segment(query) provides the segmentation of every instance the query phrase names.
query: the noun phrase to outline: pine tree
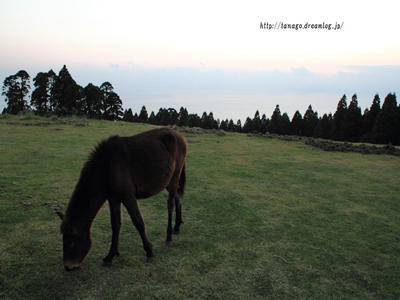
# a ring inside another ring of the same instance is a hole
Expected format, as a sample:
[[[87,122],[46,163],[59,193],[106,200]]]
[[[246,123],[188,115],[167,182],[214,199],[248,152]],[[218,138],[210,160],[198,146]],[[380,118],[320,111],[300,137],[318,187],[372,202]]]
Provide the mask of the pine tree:
[[[347,100],[346,95],[343,95],[343,96],[338,103],[336,112],[335,113],[333,117],[333,121],[332,128],[331,138],[335,140],[344,140],[344,135],[345,137],[344,130],[344,119],[346,114],[347,108]]]
[[[80,113],[90,118],[99,118],[102,116],[103,98],[103,93],[100,88],[90,83],[84,88],[83,92],[84,94],[83,101],[80,103],[79,108]]]
[[[315,112],[313,110],[311,105],[310,104],[307,110],[304,115],[303,121],[304,135],[310,137],[314,135],[314,131],[316,126],[317,126],[318,120],[318,114]]]
[[[399,100],[399,105],[397,111],[397,123],[395,135],[396,135],[398,139],[400,139],[400,102]],[[398,143],[396,144],[400,144],[400,140],[398,140]]]
[[[134,116],[132,111],[130,107],[129,109],[124,111],[123,117],[123,121],[130,122],[134,122]]]
[[[350,103],[346,111],[344,121],[344,139],[347,141],[356,142],[360,141],[361,136],[363,128],[362,127],[362,120],[361,109],[358,105],[357,96],[358,95],[354,94]]]
[[[302,136],[303,134],[303,119],[301,113],[297,110],[293,116],[291,123],[291,134],[299,136]]]
[[[398,112],[396,96],[397,95],[389,93],[386,97],[382,106],[382,108],[377,118],[373,129],[372,136],[373,142],[378,143],[391,143],[395,145],[400,145],[400,136],[396,133],[398,133],[398,126],[400,126],[398,123]]]
[[[213,114],[211,111],[208,115],[206,112],[204,112],[201,119],[201,127],[205,129],[217,129],[218,127],[218,123],[214,119]]]
[[[55,112],[59,115],[69,115],[82,112],[82,104],[84,95],[83,90],[75,81],[70,74],[65,64],[57,76],[53,86],[51,89],[51,105],[54,109]]]
[[[267,131],[268,127],[269,119],[268,120],[265,114],[263,114],[261,118],[261,133],[265,134]]]
[[[242,129],[242,132],[247,133],[252,133],[253,131],[253,120],[248,117],[247,117]]]
[[[241,121],[239,118],[236,124],[236,131],[238,132],[242,132],[242,126]]]
[[[322,118],[319,119],[316,127],[314,132],[314,136],[320,138],[329,139],[332,129],[332,116],[333,115],[329,114],[330,115],[324,114]]]
[[[152,111],[149,117],[148,122],[149,123],[155,125],[157,125],[155,113]]]
[[[261,132],[261,121],[259,112],[258,109],[255,113],[254,117],[252,121],[252,132]]]
[[[374,125],[379,114],[381,110],[380,103],[380,98],[378,94],[376,94],[372,102],[370,109],[366,109],[363,116],[363,135],[361,140],[367,142],[371,142],[372,140],[372,133]]]
[[[170,117],[167,109],[163,108],[160,108],[156,116],[156,120],[157,124],[161,125],[165,125],[164,126],[169,124]]]
[[[221,121],[219,129],[227,131],[228,129],[228,119],[224,120]]]
[[[280,131],[279,133],[283,135],[289,135],[291,131],[290,121],[289,117],[286,112],[282,114],[280,125]]]
[[[271,117],[271,119],[268,125],[268,131],[272,133],[275,133],[280,134],[281,118],[282,118],[280,110],[279,105],[276,105],[276,107]]]
[[[196,114],[189,114],[188,119],[188,126],[191,127],[201,127],[201,121],[200,117]]]
[[[228,123],[228,128],[227,130],[232,132],[236,131],[236,127],[232,119],[230,119]]]
[[[20,70],[15,74],[7,77],[4,81],[2,89],[2,95],[5,96],[5,101],[7,105],[6,109],[7,113],[16,114],[25,110],[29,107],[25,98],[29,92],[30,86],[30,77],[28,73],[24,70]]]
[[[188,112],[186,108],[181,107],[179,112],[178,121],[178,125],[181,126],[187,126],[188,124],[188,120],[189,116]]]
[[[140,112],[138,117],[138,121],[142,123],[146,123],[148,120],[148,114],[145,106],[142,106],[142,108]]]

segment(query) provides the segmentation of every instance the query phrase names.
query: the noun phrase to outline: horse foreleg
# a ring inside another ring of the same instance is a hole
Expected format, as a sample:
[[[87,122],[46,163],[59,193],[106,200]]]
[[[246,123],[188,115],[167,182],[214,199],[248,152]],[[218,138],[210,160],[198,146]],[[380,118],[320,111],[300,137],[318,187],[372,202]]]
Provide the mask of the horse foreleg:
[[[114,256],[119,256],[118,247],[119,236],[121,224],[121,215],[120,202],[109,200],[110,213],[111,217],[112,236],[112,240],[110,249],[108,255],[102,260],[106,263],[111,263]]]
[[[124,206],[125,206],[129,214],[134,225],[138,231],[141,237],[143,244],[144,249],[146,253],[148,260],[152,257],[154,256],[152,249],[152,245],[149,241],[147,237],[145,229],[145,225],[136,200],[135,198],[123,201]]]

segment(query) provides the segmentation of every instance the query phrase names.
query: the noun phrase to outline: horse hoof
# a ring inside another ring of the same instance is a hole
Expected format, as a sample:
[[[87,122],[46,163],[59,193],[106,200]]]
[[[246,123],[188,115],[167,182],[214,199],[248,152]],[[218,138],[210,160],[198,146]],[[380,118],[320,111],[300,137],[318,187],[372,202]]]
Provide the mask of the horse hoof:
[[[80,269],[80,266],[75,266],[69,267],[71,266],[66,266],[64,267],[66,271],[71,271]]]
[[[106,256],[107,257],[103,258],[103,264],[104,266],[108,266],[111,265],[113,258],[113,256],[108,256],[110,255]]]
[[[178,234],[180,233],[180,229],[179,228],[175,228],[173,233],[177,235]]]
[[[154,256],[150,256],[152,257],[147,257],[146,261],[147,263],[151,263],[154,259]]]
[[[104,260],[103,258],[103,261],[102,266],[106,267],[110,267],[112,265],[112,261]]]

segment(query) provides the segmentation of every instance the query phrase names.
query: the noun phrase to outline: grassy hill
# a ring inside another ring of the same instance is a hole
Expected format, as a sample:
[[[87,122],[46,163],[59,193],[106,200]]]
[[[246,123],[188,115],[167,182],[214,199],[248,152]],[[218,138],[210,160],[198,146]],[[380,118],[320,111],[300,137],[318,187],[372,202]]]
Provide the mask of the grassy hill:
[[[0,298],[7,298],[153,298],[167,299],[184,298],[324,298],[400,298],[400,157],[327,152],[300,143],[230,133],[226,135],[184,133],[189,145],[187,160],[187,186],[183,207],[184,224],[170,247],[165,245],[167,218],[167,192],[139,202],[149,237],[154,247],[155,259],[147,264],[140,238],[124,208],[120,240],[120,257],[115,258],[112,267],[103,267],[101,263],[109,248],[111,237],[108,205],[103,207],[93,224],[93,247],[79,271],[65,273],[62,263],[62,244],[58,219],[53,210],[58,207],[64,210],[77,181],[83,164],[96,143],[113,134],[128,136],[150,129],[151,125],[75,119],[0,116]]]

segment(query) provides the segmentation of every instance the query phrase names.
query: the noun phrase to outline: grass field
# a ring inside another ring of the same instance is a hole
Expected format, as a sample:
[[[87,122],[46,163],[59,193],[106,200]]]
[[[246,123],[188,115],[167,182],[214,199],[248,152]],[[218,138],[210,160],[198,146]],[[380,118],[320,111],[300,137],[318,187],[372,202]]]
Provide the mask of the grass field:
[[[115,258],[111,267],[103,267],[101,263],[109,248],[111,236],[108,205],[103,207],[93,224],[93,247],[79,271],[65,272],[62,263],[62,244],[58,219],[53,210],[58,207],[65,209],[83,165],[95,143],[113,134],[127,136],[152,128],[148,125],[90,120],[1,116],[0,124],[0,298],[18,299],[77,298],[175,299],[186,298],[236,299],[295,298],[400,298],[400,157],[327,152],[310,147],[300,142],[289,142],[230,133],[225,136],[210,134],[185,134],[189,147],[187,159],[187,185],[183,207],[184,224],[170,247],[165,245],[167,218],[167,192],[139,202],[149,237],[154,247],[155,259],[147,264],[139,235],[124,209],[120,240],[120,257]]]

